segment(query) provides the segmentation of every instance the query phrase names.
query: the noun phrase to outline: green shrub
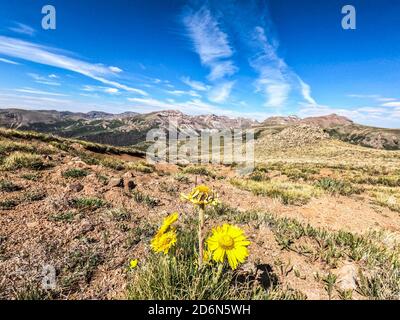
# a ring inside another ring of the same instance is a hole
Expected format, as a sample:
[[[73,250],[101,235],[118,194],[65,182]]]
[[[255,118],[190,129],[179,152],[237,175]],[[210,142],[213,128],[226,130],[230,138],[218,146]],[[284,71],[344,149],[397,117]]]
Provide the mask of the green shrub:
[[[159,205],[160,203],[160,201],[159,200],[148,195],[146,195],[141,192],[137,190],[132,191],[132,195],[134,199],[137,203],[143,203],[147,205],[148,207],[153,208]]]
[[[71,168],[73,169],[68,169],[68,170],[62,173],[63,177],[68,178],[79,178],[86,177],[89,173],[87,170],[75,168]]]
[[[319,180],[314,184],[314,185],[332,194],[338,194],[346,196],[357,193],[360,193],[361,189],[358,187],[354,186],[350,183],[345,181],[338,180],[330,178],[323,178]]]
[[[11,192],[18,191],[22,189],[23,188],[19,186],[10,181],[5,180],[1,179],[3,180],[0,180],[0,191],[7,192]]]
[[[24,196],[25,200],[32,202],[37,201],[43,200],[46,196],[46,193],[43,191],[35,191],[31,192],[27,192]]]
[[[114,209],[109,212],[113,219],[117,221],[129,221],[131,218],[131,213],[128,211],[122,208],[118,208],[120,209]]]
[[[36,173],[26,173],[28,174],[23,174],[21,177],[21,178],[32,181],[38,181],[40,177],[40,175]]]
[[[74,219],[75,215],[72,211],[69,211],[61,213],[57,214],[54,214],[48,217],[49,222],[50,221],[57,222],[72,222]]]
[[[6,200],[0,201],[0,209],[5,210],[10,210],[16,207],[19,203],[16,199],[10,199]]]
[[[80,209],[91,210],[95,210],[102,207],[106,206],[107,203],[103,200],[98,198],[80,198],[76,199],[73,199],[71,205],[76,208]]]

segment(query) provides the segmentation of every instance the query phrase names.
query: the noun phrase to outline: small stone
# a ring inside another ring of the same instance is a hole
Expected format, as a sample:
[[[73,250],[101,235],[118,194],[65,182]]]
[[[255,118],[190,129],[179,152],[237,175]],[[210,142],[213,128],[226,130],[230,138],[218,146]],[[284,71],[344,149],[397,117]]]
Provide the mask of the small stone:
[[[357,287],[356,280],[357,282],[357,268],[355,265],[348,263],[338,269],[337,274],[337,281],[338,285],[341,290],[355,290]]]
[[[85,219],[83,221],[82,219],[81,225],[80,232],[84,234],[86,233],[94,230],[94,226],[93,225],[89,220]]]
[[[129,192],[135,188],[136,188],[136,184],[133,179],[128,179],[130,180],[124,179],[124,190],[127,192]]]
[[[122,178],[114,177],[115,178],[111,178],[108,184],[111,187],[122,187],[123,185],[123,180]]]
[[[79,192],[83,190],[84,186],[82,184],[78,182],[79,183],[73,183],[69,186],[69,190],[75,192]]]

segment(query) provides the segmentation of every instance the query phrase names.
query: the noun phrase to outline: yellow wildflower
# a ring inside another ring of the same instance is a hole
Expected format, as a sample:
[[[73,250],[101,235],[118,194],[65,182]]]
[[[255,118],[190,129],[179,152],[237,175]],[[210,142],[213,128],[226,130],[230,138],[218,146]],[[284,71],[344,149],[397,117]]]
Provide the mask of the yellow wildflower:
[[[130,264],[129,267],[131,270],[137,267],[138,263],[138,259],[132,259],[134,260],[130,260]]]
[[[157,252],[162,252],[165,254],[167,254],[172,246],[174,246],[177,240],[176,230],[172,230],[164,233],[157,233],[155,237],[153,238],[151,242],[151,246],[154,252],[159,253]]]
[[[228,263],[233,270],[235,270],[239,263],[243,263],[246,259],[248,255],[248,251],[247,246],[251,243],[247,239],[243,231],[239,227],[227,224],[213,229],[212,232],[213,234],[208,238],[207,242],[208,248],[212,253],[214,261],[218,262],[223,263],[225,256],[227,256]]]
[[[182,194],[180,196],[182,200],[187,200],[191,202],[196,205],[215,205],[218,203],[216,197],[216,196],[212,190],[208,187],[204,185],[200,185],[192,189],[192,190],[188,195]]]
[[[158,232],[159,233],[161,234],[167,231],[170,226],[178,220],[179,214],[176,212],[174,212],[164,219],[163,223]]]

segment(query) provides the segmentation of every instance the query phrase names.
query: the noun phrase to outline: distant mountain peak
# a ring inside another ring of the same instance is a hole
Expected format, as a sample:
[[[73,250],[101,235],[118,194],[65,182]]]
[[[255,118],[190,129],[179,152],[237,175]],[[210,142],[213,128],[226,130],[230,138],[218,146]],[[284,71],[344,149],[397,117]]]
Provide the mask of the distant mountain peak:
[[[270,117],[263,121],[262,124],[267,126],[280,125],[306,124],[311,125],[315,125],[324,128],[339,126],[354,124],[354,122],[346,117],[342,116],[333,113],[328,115],[323,116],[307,117],[302,119],[295,115],[285,116],[276,116]]]

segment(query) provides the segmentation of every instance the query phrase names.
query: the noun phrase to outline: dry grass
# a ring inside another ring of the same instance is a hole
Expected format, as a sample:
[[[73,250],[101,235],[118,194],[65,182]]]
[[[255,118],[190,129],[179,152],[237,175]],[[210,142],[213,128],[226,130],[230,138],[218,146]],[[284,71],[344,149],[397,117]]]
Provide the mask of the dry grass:
[[[240,179],[235,178],[230,180],[231,184],[241,189],[249,191],[256,195],[267,196],[273,198],[279,199],[282,203],[287,204],[295,204],[299,205],[307,203],[311,198],[320,194],[320,192],[315,187],[305,184],[301,184],[288,182],[272,181],[259,181]]]
[[[5,170],[15,170],[23,168],[26,168],[35,170],[39,170],[44,169],[46,165],[43,159],[40,155],[30,153],[22,152],[17,151],[6,157],[3,162],[2,169]]]

